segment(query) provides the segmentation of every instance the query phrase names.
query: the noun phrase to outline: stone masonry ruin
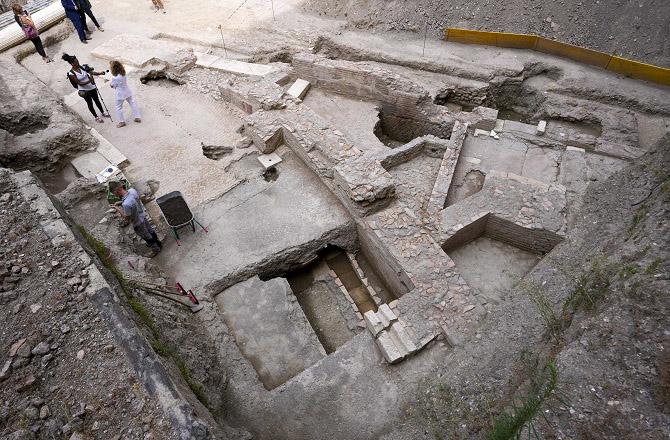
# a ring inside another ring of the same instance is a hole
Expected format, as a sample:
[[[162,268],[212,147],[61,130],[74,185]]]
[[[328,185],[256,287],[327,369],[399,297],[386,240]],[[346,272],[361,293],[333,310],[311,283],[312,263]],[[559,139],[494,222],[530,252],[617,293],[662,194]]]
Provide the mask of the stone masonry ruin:
[[[628,376],[635,368],[616,370],[625,389],[574,373],[594,359],[575,366],[570,361],[608,343],[600,326],[617,320],[617,313],[575,308],[579,289],[595,296],[645,274],[657,288],[665,279],[660,239],[642,240],[639,229],[652,218],[660,235],[668,222],[657,217],[656,191],[666,191],[667,171],[647,163],[662,162],[670,137],[670,89],[543,53],[363,31],[365,21],[352,25],[300,12],[295,3],[280,1],[270,9],[256,1],[234,11],[196,1],[198,12],[172,1],[165,15],[139,10],[137,18],[95,0],[105,28],[83,47],[65,21],[42,33],[49,53],[74,52],[85,63],[102,68],[113,59],[122,61],[142,111],[142,120],[117,129],[116,120],[93,123],[85,103],[59,74],[63,63],[44,63],[25,43],[0,54],[0,216],[7,224],[0,246],[0,297],[5,310],[0,377],[0,438],[19,438],[318,439],[486,438],[532,384],[523,356],[536,356],[535,365],[558,365],[560,373],[579,386],[574,403],[542,409],[552,423],[538,427],[540,438],[587,438],[584,417],[591,417],[597,404],[629,422],[653,427],[647,438],[668,434],[668,416],[644,399],[661,399]],[[117,219],[101,175],[109,167],[122,173],[139,194],[164,246],[153,258],[130,226]],[[177,241],[155,199],[178,190],[203,228],[181,228]],[[606,209],[635,212],[628,227],[605,225]],[[661,360],[635,366],[665,381]],[[178,284],[196,295],[197,302],[164,291]],[[100,78],[100,94],[112,109],[115,92]],[[663,307],[640,306],[635,328],[648,329],[644,313]],[[220,27],[221,10],[246,17]],[[617,411],[645,407],[641,421]],[[627,250],[615,272],[610,253]],[[130,31],[139,18],[147,25],[143,32]],[[91,384],[79,402],[73,390]],[[645,344],[615,341],[622,350]],[[125,401],[137,417],[117,409]],[[105,398],[114,413],[105,419]],[[532,434],[526,421],[517,433]]]

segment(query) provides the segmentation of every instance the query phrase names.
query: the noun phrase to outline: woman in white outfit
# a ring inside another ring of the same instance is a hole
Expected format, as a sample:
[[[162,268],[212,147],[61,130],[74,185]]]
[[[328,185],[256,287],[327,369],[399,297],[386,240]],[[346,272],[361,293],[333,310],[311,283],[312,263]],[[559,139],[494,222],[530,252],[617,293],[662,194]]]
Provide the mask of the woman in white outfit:
[[[110,70],[112,75],[111,86],[115,91],[115,105],[117,117],[119,121],[117,127],[122,127],[126,125],[123,113],[123,105],[124,101],[128,102],[132,111],[132,114],[135,122],[141,122],[139,110],[127,82],[126,74],[124,66],[119,61],[110,61]]]

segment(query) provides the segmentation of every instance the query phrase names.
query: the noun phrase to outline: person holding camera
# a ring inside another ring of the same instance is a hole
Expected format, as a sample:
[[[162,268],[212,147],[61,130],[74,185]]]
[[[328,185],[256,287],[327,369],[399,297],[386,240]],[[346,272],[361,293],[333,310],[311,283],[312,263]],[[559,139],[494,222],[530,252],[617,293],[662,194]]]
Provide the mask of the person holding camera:
[[[22,29],[26,38],[30,40],[34,45],[37,52],[47,64],[53,60],[47,56],[38,32],[37,27],[29,14],[22,6],[15,2],[12,6],[15,20]]]
[[[110,62],[110,69],[112,77],[110,85],[115,91],[115,106],[118,122],[117,127],[120,128],[126,125],[123,113],[123,107],[124,101],[127,101],[131,109],[133,118],[135,122],[140,123],[141,121],[140,113],[132,92],[128,86],[125,69],[122,63],[115,60]]]
[[[103,119],[99,117],[94,108],[93,103],[95,103],[103,117],[110,117],[104,111],[98,95],[98,90],[96,86],[94,76],[104,75],[106,72],[95,72],[94,69],[87,65],[81,65],[76,57],[68,54],[64,52],[62,59],[70,63],[72,68],[67,74],[69,80],[73,87],[77,89],[79,94],[86,102],[89,110],[95,118],[96,122],[103,123]]]

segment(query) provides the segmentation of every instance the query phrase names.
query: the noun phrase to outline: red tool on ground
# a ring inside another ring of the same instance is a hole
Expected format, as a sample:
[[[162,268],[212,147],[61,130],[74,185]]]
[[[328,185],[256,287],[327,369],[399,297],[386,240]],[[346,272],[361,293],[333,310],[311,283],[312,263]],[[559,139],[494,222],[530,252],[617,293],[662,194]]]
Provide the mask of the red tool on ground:
[[[195,313],[202,310],[203,306],[198,300],[193,291],[184,289],[181,283],[177,282],[176,281],[175,286],[164,285],[138,280],[127,280],[127,281],[131,287],[139,289],[147,293],[162,297],[173,301],[190,308],[193,313]],[[182,296],[186,296],[191,304],[187,304],[175,297],[180,297]]]

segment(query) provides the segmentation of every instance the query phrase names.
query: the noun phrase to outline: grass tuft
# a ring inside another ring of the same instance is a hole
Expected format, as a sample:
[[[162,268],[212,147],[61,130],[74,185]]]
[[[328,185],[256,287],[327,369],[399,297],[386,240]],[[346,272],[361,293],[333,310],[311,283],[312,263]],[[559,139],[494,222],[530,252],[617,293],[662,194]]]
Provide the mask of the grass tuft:
[[[611,284],[611,280],[616,272],[613,265],[607,263],[597,259],[592,262],[590,270],[580,275],[577,285],[567,298],[564,307],[564,311],[571,310],[576,313],[579,310],[588,311],[592,310],[598,301],[605,296],[608,291]],[[627,267],[618,272],[624,275],[631,273],[635,273],[637,270]]]
[[[530,390],[514,404],[507,410],[502,412],[494,421],[493,425],[486,438],[489,440],[500,440],[519,439],[525,430],[530,438],[531,434],[536,439],[540,438],[535,427],[536,419],[545,402],[553,396],[556,391],[558,383],[558,370],[556,366],[553,362],[549,362],[544,367],[539,376],[532,378]]]
[[[522,281],[519,285],[529,296],[538,309],[545,323],[548,332],[555,340],[559,339],[562,331],[563,325],[561,318],[554,310],[554,308],[540,287],[534,284],[524,281]]]

